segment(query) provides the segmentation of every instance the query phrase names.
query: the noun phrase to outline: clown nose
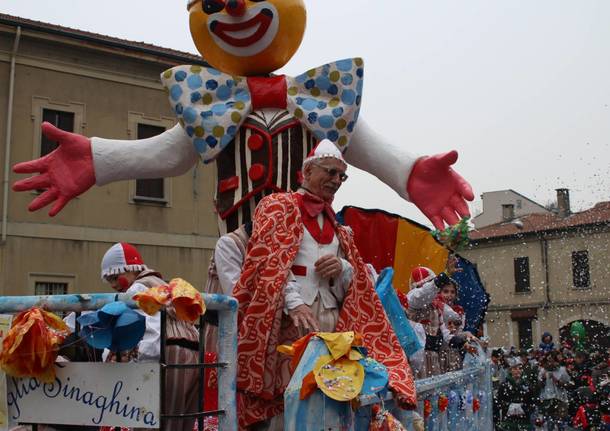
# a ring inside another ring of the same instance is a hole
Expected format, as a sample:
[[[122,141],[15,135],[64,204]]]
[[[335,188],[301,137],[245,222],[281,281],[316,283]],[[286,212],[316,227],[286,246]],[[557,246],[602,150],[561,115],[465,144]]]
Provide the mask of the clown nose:
[[[226,10],[229,15],[236,17],[243,16],[246,10],[245,1],[246,0],[229,0],[226,4]]]

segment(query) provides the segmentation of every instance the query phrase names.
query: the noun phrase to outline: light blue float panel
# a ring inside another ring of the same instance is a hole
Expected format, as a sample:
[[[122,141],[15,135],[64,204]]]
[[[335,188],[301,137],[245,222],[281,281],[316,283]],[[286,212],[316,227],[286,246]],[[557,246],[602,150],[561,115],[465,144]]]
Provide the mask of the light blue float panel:
[[[284,394],[285,411],[284,418],[284,430],[306,431],[337,430],[354,431],[351,407],[348,403],[335,401],[323,394],[320,390],[316,390],[307,400],[299,400],[302,379],[312,370],[319,356],[329,354],[327,347],[321,339],[314,337],[309,343],[297,368],[294,373]]]
[[[429,416],[425,419],[426,431],[488,431],[493,429],[492,418],[491,380],[490,365],[482,351],[479,356],[467,355],[463,370],[416,381],[419,415],[424,418],[424,401],[429,400],[432,408]],[[350,403],[343,403],[332,400],[318,390],[307,400],[298,400],[302,380],[313,368],[318,357],[329,353],[323,341],[317,338],[312,338],[296,370],[284,395],[285,405],[285,431],[368,431],[372,406],[383,401],[375,396],[359,397],[359,409],[353,410]],[[383,404],[409,431],[413,431],[414,412],[395,408],[391,393],[386,395]],[[448,398],[448,408],[443,412],[439,410],[438,401],[441,394]],[[475,413],[474,400],[478,400],[479,408]]]

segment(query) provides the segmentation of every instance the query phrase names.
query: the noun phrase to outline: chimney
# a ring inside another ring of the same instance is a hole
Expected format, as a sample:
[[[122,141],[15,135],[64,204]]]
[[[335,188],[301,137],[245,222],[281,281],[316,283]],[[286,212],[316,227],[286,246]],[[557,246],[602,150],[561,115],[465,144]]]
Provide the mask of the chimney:
[[[514,219],[515,217],[514,209],[514,205],[512,204],[503,204],[502,207],[502,215],[503,221],[510,221]]]
[[[563,218],[567,217],[571,214],[570,203],[569,193],[569,189],[564,188],[556,189],[557,195],[557,201],[558,213],[559,217]]]

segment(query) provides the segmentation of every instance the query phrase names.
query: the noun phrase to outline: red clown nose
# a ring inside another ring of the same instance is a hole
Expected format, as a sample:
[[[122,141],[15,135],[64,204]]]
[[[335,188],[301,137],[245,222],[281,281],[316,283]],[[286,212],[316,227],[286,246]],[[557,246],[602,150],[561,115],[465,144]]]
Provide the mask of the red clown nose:
[[[246,10],[245,1],[246,0],[228,0],[226,4],[226,10],[228,14],[232,16],[237,17],[243,16]]]

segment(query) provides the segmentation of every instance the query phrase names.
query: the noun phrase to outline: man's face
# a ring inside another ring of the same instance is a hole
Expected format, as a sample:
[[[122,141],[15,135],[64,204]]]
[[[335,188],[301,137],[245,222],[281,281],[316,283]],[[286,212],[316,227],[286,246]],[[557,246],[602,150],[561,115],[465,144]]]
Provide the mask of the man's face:
[[[514,366],[510,368],[510,371],[512,376],[515,380],[519,380],[522,374],[522,370],[520,366]]]
[[[312,193],[327,202],[332,202],[335,194],[342,183],[341,178],[345,173],[346,169],[346,165],[338,159],[328,157],[308,163],[304,169],[304,179],[303,186]]]

